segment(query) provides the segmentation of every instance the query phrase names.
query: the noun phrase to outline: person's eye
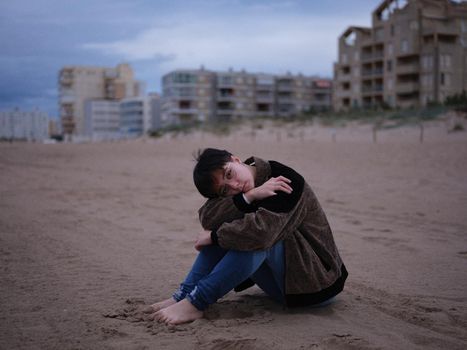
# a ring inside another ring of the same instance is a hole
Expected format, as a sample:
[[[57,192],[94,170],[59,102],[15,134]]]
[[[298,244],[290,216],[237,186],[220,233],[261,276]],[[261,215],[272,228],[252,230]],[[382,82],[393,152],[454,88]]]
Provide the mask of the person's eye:
[[[227,179],[231,179],[232,175],[232,172],[229,168],[226,172],[226,177]]]

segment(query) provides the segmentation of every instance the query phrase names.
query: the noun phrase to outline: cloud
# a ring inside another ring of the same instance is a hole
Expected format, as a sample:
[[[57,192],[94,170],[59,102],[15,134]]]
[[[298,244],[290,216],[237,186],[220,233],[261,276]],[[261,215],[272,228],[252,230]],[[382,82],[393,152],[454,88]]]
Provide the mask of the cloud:
[[[163,25],[146,29],[129,39],[106,42],[92,42],[82,45],[81,48],[119,57],[125,60],[134,61],[157,59],[162,69],[195,68],[202,64],[211,69],[225,69],[231,66],[239,69],[244,68],[250,70],[279,72],[289,70],[311,74],[321,74],[330,75],[332,71],[332,64],[336,56],[337,38],[345,28],[339,19],[312,15],[307,16],[286,14],[271,16],[261,18],[256,12],[255,16],[233,17],[224,17],[220,19],[188,18],[168,21]]]

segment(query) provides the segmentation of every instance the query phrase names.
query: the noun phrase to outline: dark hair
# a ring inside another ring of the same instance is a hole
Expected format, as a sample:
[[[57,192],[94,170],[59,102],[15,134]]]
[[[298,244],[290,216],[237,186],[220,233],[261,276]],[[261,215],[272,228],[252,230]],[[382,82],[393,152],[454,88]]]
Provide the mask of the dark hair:
[[[195,155],[196,164],[193,171],[193,179],[194,183],[201,195],[207,198],[214,198],[219,196],[214,190],[214,180],[213,173],[217,170],[222,169],[226,163],[228,163],[231,159],[232,154],[228,151],[211,148],[207,148],[203,150],[199,150],[197,155]]]

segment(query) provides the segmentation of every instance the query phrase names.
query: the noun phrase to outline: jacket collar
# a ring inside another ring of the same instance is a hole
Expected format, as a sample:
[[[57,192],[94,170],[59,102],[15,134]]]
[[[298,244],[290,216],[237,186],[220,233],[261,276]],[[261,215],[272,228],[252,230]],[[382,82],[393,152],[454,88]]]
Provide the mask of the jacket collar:
[[[261,185],[269,179],[271,175],[271,168],[269,162],[266,161],[260,158],[254,156],[249,158],[244,162],[247,164],[256,166],[255,187],[257,187]]]

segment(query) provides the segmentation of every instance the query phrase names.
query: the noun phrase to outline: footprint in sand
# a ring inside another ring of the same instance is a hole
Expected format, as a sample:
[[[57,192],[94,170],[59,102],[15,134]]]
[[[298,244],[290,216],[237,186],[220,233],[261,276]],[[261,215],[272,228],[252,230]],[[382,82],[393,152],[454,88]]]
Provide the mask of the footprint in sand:
[[[227,350],[248,349],[262,349],[267,347],[261,346],[256,338],[238,339],[233,340],[225,339],[215,339],[211,341],[204,342],[199,344],[199,347],[195,347],[198,349],[223,350]]]
[[[101,330],[104,340],[111,338],[118,337],[125,337],[129,335],[114,328],[110,328],[102,327]]]

